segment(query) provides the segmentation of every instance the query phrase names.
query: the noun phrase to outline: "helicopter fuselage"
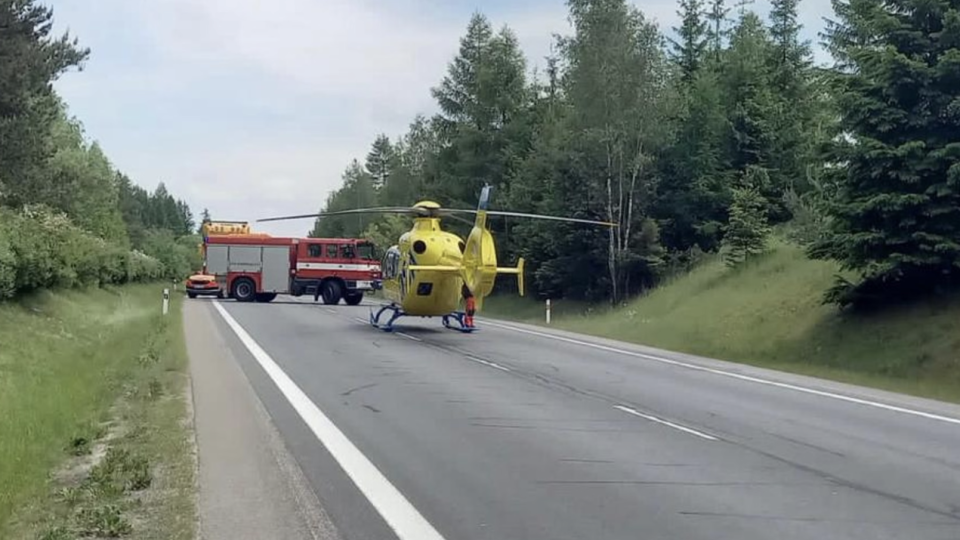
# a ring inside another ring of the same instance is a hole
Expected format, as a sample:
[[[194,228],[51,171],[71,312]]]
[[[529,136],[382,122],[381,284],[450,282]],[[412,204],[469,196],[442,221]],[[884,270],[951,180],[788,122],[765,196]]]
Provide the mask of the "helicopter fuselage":
[[[411,266],[460,266],[463,257],[464,241],[457,235],[441,229],[439,217],[416,218],[411,230],[403,234],[396,245],[390,247],[385,254],[381,265],[384,296],[410,316],[442,316],[458,310],[464,280],[459,273],[419,269],[412,269]]]

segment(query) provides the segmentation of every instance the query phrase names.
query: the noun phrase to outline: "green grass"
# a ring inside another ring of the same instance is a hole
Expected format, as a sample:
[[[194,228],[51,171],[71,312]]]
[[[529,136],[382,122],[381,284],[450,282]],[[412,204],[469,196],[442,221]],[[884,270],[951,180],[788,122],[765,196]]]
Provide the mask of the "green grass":
[[[195,522],[193,452],[186,411],[186,357],[180,313],[180,295],[172,294],[170,315],[160,317],[161,286],[149,285],[105,290],[48,292],[0,306],[0,409],[0,538],[75,538],[88,535],[134,534],[138,538],[193,538]]]
[[[822,294],[831,284],[837,269],[832,263],[808,260],[799,248],[777,241],[769,253],[737,270],[726,269],[719,260],[708,261],[693,271],[619,308],[595,307],[564,301],[554,302],[552,327],[700,355],[827,378],[928,397],[960,402],[960,297],[940,298],[870,314],[841,314],[835,307],[821,304]],[[544,303],[504,297],[487,299],[486,315],[544,324]]]

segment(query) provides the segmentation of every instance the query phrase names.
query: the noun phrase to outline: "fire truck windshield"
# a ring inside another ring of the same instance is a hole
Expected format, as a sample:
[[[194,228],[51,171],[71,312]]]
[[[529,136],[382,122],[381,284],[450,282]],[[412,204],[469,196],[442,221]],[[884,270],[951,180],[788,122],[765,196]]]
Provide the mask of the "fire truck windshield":
[[[369,260],[376,260],[378,259],[375,246],[371,243],[357,243],[357,254],[359,258]]]

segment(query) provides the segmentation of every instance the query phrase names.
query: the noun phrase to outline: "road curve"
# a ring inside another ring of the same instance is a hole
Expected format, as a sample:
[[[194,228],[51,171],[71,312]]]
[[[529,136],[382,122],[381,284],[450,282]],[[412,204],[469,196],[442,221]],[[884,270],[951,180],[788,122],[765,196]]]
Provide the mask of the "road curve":
[[[443,330],[434,319],[402,320],[401,333],[385,334],[365,324],[369,307],[327,306],[281,299],[269,305],[206,301],[223,335],[331,519],[345,539],[401,538],[492,539],[636,539],[655,540],[850,539],[957,540],[960,536],[960,407],[519,325],[481,320],[482,330],[470,336]]]

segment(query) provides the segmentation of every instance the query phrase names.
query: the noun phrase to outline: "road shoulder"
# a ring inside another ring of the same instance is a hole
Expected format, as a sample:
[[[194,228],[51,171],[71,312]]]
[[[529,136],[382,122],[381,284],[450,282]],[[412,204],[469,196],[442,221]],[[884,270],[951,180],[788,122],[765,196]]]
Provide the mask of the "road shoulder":
[[[216,315],[207,301],[187,301],[184,307],[184,326],[192,380],[194,413],[199,457],[199,505],[201,538],[211,540],[276,538],[314,540],[337,540],[339,536],[297,464],[285,446],[269,416],[230,350],[213,319]]]

